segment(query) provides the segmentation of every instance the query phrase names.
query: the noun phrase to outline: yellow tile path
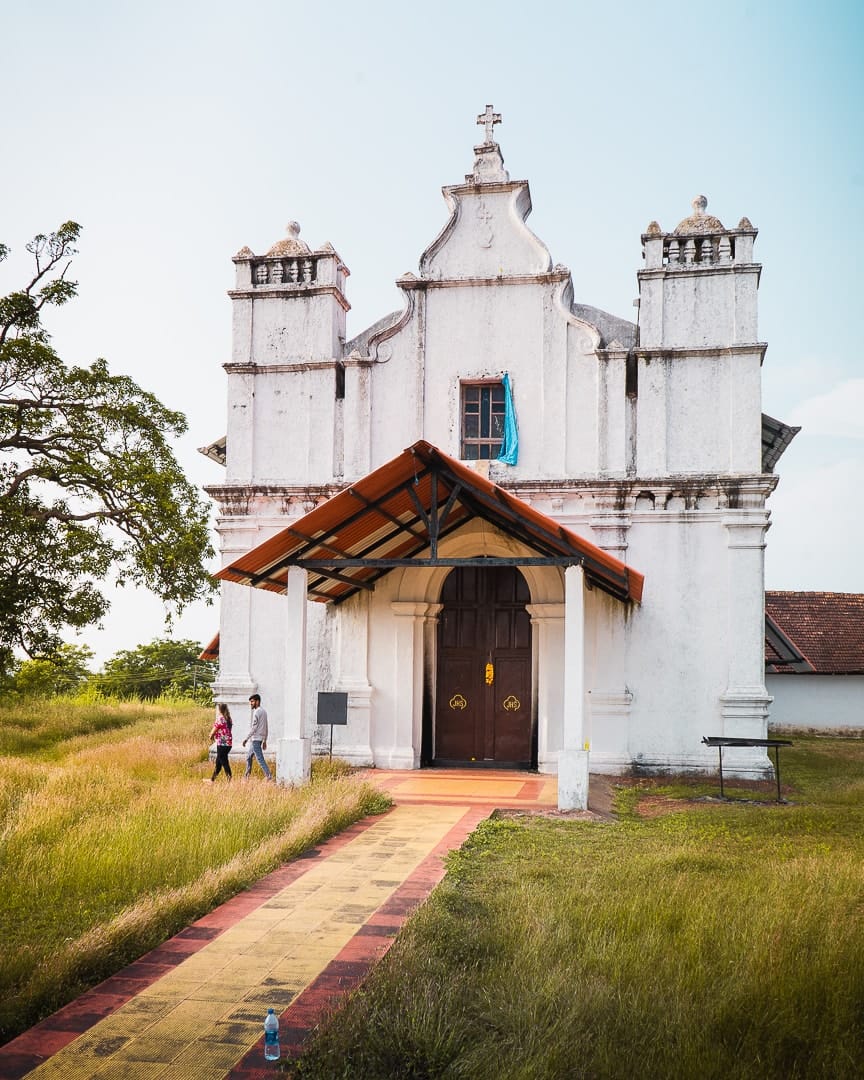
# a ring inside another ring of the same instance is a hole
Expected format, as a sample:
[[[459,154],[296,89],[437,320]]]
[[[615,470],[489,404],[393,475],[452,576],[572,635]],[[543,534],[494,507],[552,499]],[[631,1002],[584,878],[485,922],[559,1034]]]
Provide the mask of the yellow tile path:
[[[371,916],[434,849],[469,808],[465,805],[401,805],[322,861],[100,1022],[27,1074],[30,1078],[62,1080],[220,1080],[257,1043],[268,1006],[280,1012],[325,968]]]

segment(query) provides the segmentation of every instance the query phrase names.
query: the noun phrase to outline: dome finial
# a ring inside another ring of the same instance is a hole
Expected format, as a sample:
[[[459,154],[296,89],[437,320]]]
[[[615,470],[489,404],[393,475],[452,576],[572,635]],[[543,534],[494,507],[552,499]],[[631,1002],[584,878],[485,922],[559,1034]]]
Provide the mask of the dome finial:
[[[693,213],[679,223],[674,232],[679,235],[725,232],[723,224],[715,217],[706,213],[708,198],[704,195],[698,195],[691,202]]]
[[[295,221],[289,221],[286,226],[287,236],[273,245],[268,252],[268,256],[295,256],[309,253],[309,247],[305,242],[299,239],[300,225]]]

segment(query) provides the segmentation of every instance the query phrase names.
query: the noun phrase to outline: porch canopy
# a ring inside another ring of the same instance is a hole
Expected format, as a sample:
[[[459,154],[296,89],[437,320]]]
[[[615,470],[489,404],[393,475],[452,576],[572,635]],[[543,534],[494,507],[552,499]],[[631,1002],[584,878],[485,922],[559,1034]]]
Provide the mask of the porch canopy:
[[[377,580],[397,567],[581,565],[587,582],[623,602],[641,600],[644,576],[422,439],[217,573],[216,578],[281,593],[285,591],[290,566],[307,570],[307,597],[314,601],[340,603],[361,590],[372,591]],[[460,558],[438,557],[438,543],[474,518],[481,518],[538,554],[531,556]]]

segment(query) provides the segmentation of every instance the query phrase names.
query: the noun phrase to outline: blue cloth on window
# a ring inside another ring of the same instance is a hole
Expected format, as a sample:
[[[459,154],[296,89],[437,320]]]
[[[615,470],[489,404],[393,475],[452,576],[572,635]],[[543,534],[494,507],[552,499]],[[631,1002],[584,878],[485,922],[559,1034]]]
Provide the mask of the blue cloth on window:
[[[499,455],[497,460],[508,465],[516,465],[518,460],[518,430],[509,374],[505,373],[502,380],[505,398],[504,435]]]

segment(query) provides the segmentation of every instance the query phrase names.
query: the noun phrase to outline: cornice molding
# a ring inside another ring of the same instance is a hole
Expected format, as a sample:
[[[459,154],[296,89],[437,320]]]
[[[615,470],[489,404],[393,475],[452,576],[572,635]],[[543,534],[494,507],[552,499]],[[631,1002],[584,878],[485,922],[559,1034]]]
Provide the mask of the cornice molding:
[[[407,291],[418,290],[475,287],[484,287],[508,285],[549,284],[570,280],[570,269],[554,269],[549,271],[520,275],[503,275],[492,277],[443,278],[439,279],[407,276],[397,279],[396,285]]]
[[[311,296],[332,295],[346,312],[350,310],[351,306],[340,289],[334,285],[324,285],[296,283],[282,285],[250,286],[240,289],[234,289],[228,290],[228,296],[233,300],[252,300],[264,298],[271,299],[296,300],[305,300]]]
[[[706,265],[698,262],[691,265],[682,264],[671,267],[666,265],[637,270],[637,280],[671,277],[679,278],[684,277],[716,275],[752,274],[761,275],[762,263],[726,264],[713,263]]]
[[[637,346],[633,350],[637,358],[649,360],[660,359],[687,359],[691,357],[727,357],[753,354],[758,352],[761,362],[769,345],[764,342],[752,342],[750,343],[738,343],[726,346],[681,346],[677,347],[661,346],[651,347]]]
[[[223,369],[229,374],[274,374],[297,373],[318,370],[332,370],[342,365],[342,360],[333,357],[333,359],[287,363],[260,364],[253,362],[228,362],[223,364]]]

